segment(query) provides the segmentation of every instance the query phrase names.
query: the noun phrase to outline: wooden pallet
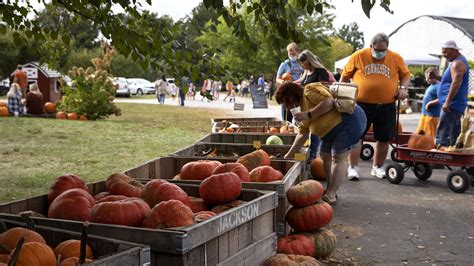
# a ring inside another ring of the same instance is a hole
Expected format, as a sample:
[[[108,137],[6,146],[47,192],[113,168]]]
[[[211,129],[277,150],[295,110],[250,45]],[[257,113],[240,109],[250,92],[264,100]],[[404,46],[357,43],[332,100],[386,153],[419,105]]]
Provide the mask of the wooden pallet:
[[[196,142],[219,143],[243,143],[252,144],[256,141],[260,141],[263,145],[269,137],[273,135],[269,133],[265,133],[211,133],[205,136],[201,139]],[[276,134],[283,142],[284,145],[292,145],[297,134]]]
[[[281,171],[284,175],[283,179],[279,181],[264,183],[266,182],[242,182],[243,188],[269,191],[273,191],[277,193],[278,197],[278,207],[276,210],[276,223],[277,227],[276,231],[279,236],[283,236],[288,234],[290,230],[289,226],[286,222],[285,217],[287,210],[291,207],[286,197],[286,193],[291,186],[295,185],[303,180],[304,176],[302,169],[301,162],[286,160],[272,160],[270,165],[274,168]],[[169,181],[178,174],[182,166],[189,162],[210,158],[196,157],[185,157],[178,156],[174,157],[162,157],[152,160],[126,171],[125,174],[138,179],[165,179]],[[179,180],[174,182],[192,184],[198,184],[202,181],[188,180]],[[236,159],[224,158],[213,158],[223,163],[236,161]]]

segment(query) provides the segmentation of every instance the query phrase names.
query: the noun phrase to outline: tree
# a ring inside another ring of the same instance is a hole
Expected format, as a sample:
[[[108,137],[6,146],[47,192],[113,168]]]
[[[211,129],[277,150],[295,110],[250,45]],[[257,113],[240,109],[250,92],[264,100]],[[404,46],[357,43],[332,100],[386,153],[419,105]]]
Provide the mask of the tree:
[[[344,25],[336,32],[336,36],[349,43],[352,45],[354,51],[358,50],[364,47],[364,43],[363,32],[359,31],[359,27],[357,23],[355,22],[352,23],[348,25]]]

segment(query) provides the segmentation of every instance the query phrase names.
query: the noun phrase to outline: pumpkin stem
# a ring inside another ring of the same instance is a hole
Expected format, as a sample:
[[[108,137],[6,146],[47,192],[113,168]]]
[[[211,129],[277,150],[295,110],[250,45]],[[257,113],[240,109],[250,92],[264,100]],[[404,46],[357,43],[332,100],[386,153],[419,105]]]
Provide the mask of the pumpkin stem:
[[[80,249],[79,264],[84,264],[86,255],[86,250],[87,240],[88,234],[87,229],[89,225],[88,221],[87,223],[86,221],[83,225],[81,237]]]
[[[26,224],[26,228],[33,231],[36,231],[36,226],[34,222],[30,217],[31,216],[22,214],[21,216],[24,221]]]
[[[8,266],[16,266],[17,261],[20,253],[20,251],[25,241],[25,238],[23,237],[22,236],[16,246],[14,253],[9,263],[8,262]]]
[[[423,130],[421,130],[417,133],[420,135],[425,135],[425,131]]]
[[[56,262],[56,266],[59,266],[61,261],[61,254],[58,254]]]
[[[0,233],[2,233],[8,231],[8,227],[6,225],[4,221],[0,221]]]

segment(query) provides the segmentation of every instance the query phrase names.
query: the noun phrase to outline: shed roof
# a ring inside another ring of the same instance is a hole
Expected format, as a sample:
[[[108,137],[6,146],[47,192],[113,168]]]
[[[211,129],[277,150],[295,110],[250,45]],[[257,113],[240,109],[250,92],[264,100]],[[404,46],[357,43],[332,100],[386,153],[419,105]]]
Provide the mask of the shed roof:
[[[24,67],[34,67],[39,69],[46,77],[51,78],[57,78],[62,76],[63,75],[59,72],[55,70],[50,69],[47,64],[39,65],[39,62],[32,62],[22,65]]]

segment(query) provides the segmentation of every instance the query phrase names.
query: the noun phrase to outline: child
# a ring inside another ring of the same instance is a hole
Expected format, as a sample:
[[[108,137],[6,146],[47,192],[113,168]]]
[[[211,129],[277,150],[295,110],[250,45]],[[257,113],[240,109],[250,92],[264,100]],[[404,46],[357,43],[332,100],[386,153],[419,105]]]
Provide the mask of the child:
[[[422,112],[416,132],[423,130],[427,135],[431,135],[434,139],[436,136],[436,131],[438,126],[440,113],[440,106],[438,102],[437,96],[437,92],[439,85],[439,77],[437,69],[433,67],[429,67],[425,72],[425,77],[427,81],[430,85],[426,90],[423,98],[422,105]]]

